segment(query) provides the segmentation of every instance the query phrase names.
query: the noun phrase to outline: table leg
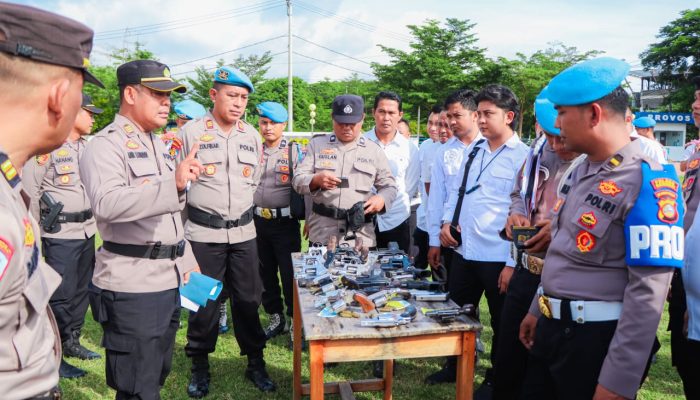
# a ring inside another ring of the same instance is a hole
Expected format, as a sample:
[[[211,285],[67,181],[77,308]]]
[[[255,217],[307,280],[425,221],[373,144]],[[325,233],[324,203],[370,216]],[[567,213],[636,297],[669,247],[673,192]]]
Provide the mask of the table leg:
[[[473,395],[473,384],[475,364],[476,338],[476,332],[474,331],[463,332],[462,341],[462,351],[458,358],[457,369],[456,392],[456,396],[457,400],[471,400]]]
[[[324,376],[323,353],[323,346],[324,344],[322,340],[314,340],[309,342],[310,368],[310,400],[323,400],[324,396]]]
[[[383,400],[392,400],[393,375],[394,375],[394,359],[388,359],[384,361],[384,395]]]
[[[296,281],[293,284],[293,333],[292,331],[293,339],[293,400],[301,400],[301,357],[302,337],[301,333],[302,329],[301,314],[298,289]]]

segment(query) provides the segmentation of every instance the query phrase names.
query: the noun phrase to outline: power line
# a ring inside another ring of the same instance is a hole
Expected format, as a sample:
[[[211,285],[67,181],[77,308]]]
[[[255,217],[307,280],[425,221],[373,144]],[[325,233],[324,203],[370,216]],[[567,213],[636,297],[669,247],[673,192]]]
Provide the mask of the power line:
[[[172,64],[169,65],[172,67],[174,67],[192,63],[210,58],[219,56],[241,50],[278,39],[286,37],[286,35],[282,35],[274,37],[268,39],[249,44],[238,48],[226,51],[203,57],[183,62]]]
[[[183,75],[187,74],[198,71],[196,69],[194,70],[186,71],[182,72],[172,73],[173,76]],[[219,68],[218,64],[217,66],[209,67],[201,67],[199,68],[205,71],[214,70],[218,68]],[[270,55],[270,57],[275,57],[279,55],[286,54],[287,52],[288,51],[283,51],[281,52],[275,53]]]
[[[313,45],[322,48],[331,52],[345,57],[365,64],[370,65],[370,63],[364,60],[360,59],[354,57],[340,52],[319,44],[306,39],[296,35],[292,35],[296,38]]]
[[[373,76],[372,74],[352,69],[336,64],[326,61],[309,56],[295,52],[293,52],[293,54],[306,58],[326,64],[353,72],[369,76]]]

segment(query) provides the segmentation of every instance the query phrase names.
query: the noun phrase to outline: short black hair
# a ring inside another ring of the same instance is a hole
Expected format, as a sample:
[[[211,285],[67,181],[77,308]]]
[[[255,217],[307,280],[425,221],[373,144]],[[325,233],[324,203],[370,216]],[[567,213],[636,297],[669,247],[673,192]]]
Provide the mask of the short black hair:
[[[492,103],[497,107],[507,111],[511,111],[515,114],[510,125],[511,129],[515,129],[517,120],[520,112],[520,108],[517,96],[515,94],[511,89],[505,86],[497,84],[490,84],[481,89],[481,90],[476,96],[476,102],[477,104],[483,101],[488,101]]]
[[[446,109],[451,105],[455,103],[459,103],[466,109],[473,111],[477,111],[477,102],[475,99],[477,93],[472,90],[468,89],[460,89],[449,94],[444,103],[444,109]]]
[[[621,87],[623,86],[618,86],[617,88],[607,95],[600,99],[584,105],[587,106],[593,103],[597,103],[615,114],[620,115],[624,118],[629,107],[629,96],[627,92]],[[631,107],[629,112],[632,112]]]
[[[409,121],[404,118],[402,118],[397,122],[399,123],[403,123],[407,125],[408,126],[410,126]]]
[[[399,112],[402,112],[402,99],[397,93],[389,91],[380,91],[375,97],[374,101],[373,110],[377,108],[379,101],[384,100],[388,100],[397,101],[398,105]]]
[[[431,109],[430,115],[431,114],[439,114],[444,111],[444,109],[443,105],[439,104],[435,104]]]

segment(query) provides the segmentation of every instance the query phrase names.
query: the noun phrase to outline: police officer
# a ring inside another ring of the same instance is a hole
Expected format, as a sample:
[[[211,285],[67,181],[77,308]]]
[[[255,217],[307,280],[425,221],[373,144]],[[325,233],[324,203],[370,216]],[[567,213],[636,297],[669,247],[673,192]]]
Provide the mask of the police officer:
[[[48,301],[61,282],[61,275],[43,261],[39,243],[39,228],[28,208],[29,194],[24,191],[19,172],[32,156],[48,153],[61,146],[70,132],[80,108],[83,81],[103,85],[87,71],[88,59],[92,46],[93,33],[91,29],[73,20],[34,8],[15,4],[0,3],[0,117],[0,261],[0,391],[2,399],[60,399],[58,370],[61,358],[60,335]]]
[[[169,68],[160,62],[149,60],[135,60],[117,67],[117,77],[120,93],[120,108],[112,123],[99,132],[89,143],[79,165],[80,171],[104,245],[97,251],[95,269],[90,290],[90,302],[94,317],[103,327],[103,345],[106,350],[106,381],[116,392],[116,399],[160,399],[159,391],[170,371],[175,336],[179,320],[179,286],[188,281],[190,271],[198,270],[197,263],[184,236],[180,211],[184,205],[185,181],[195,179],[201,165],[192,158],[180,164],[177,170],[163,143],[152,132],[166,124],[170,106],[170,96],[173,91],[184,92],[185,87],[171,78]]]
[[[680,199],[680,186],[673,167],[660,165],[644,154],[637,140],[631,141],[625,120],[628,96],[620,84],[629,70],[629,65],[622,61],[606,57],[581,62],[563,71],[549,83],[547,98],[558,108],[556,127],[560,128],[566,149],[587,154],[587,159],[571,169],[562,180],[552,212],[551,240],[545,261],[541,285],[520,328],[520,339],[531,352],[523,390],[524,398],[611,399],[634,398],[640,385],[656,333],[674,267],[681,267],[683,258],[683,205]]]
[[[511,202],[509,214],[504,230],[509,240],[513,240],[512,227],[537,227],[540,231],[525,242],[526,249],[518,249],[516,255],[516,269],[508,285],[501,317],[500,335],[494,370],[494,399],[516,399],[519,395],[527,364],[527,351],[519,340],[519,326],[527,311],[539,284],[546,250],[550,239],[549,213],[556,201],[556,190],[562,177],[578,154],[566,151],[559,135],[560,131],[555,125],[557,112],[552,103],[546,100],[546,87],[539,95],[535,103],[536,130],[541,135],[534,141],[511,196]]]
[[[361,97],[354,95],[342,95],[336,97],[332,104],[333,133],[329,135],[317,135],[308,143],[306,155],[292,181],[293,188],[300,194],[312,196],[312,212],[307,220],[310,243],[327,243],[331,236],[339,238],[338,242],[347,242],[361,236],[364,246],[373,247],[377,245],[372,217],[390,207],[397,194],[397,185],[389,167],[387,157],[379,146],[361,135],[361,129],[364,118],[364,103]]]
[[[260,391],[275,391],[275,385],[267,373],[263,356],[266,339],[257,311],[261,302],[262,284],[258,264],[255,226],[253,222],[254,209],[253,198],[261,176],[262,149],[258,132],[250,125],[241,120],[247,104],[249,95],[254,89],[248,77],[234,68],[225,66],[216,70],[210,96],[214,103],[213,110],[200,119],[182,127],[183,150],[195,149],[196,156],[203,165],[203,172],[191,186],[187,198],[187,211],[186,234],[204,274],[222,281],[231,298],[232,316],[234,332],[242,354],[247,356],[248,364],[245,375]],[[209,389],[209,371],[208,354],[214,352],[218,335],[219,306],[213,302],[190,316],[185,351],[192,360],[192,374],[187,394],[196,398],[205,396]]]
[[[291,216],[290,205],[291,183],[290,172],[295,172],[301,156],[299,146],[282,137],[288,117],[287,111],[281,104],[274,102],[265,102],[258,105],[260,135],[263,137],[262,177],[254,196],[255,212],[254,221],[257,234],[257,242],[263,286],[262,304],[271,321],[265,332],[268,340],[284,331],[286,323],[281,295],[283,291],[287,315],[291,320],[293,301],[293,268],[290,254],[301,250],[301,239],[299,221]],[[280,288],[278,274],[282,282],[282,292]]]
[[[46,262],[62,276],[62,283],[51,298],[50,305],[55,315],[61,336],[63,355],[85,360],[99,358],[100,355],[87,349],[80,344],[80,335],[88,305],[88,285],[92,277],[95,260],[95,240],[96,226],[85,190],[79,176],[78,165],[88,141],[83,137],[92,131],[93,115],[103,112],[93,104],[90,96],[83,94],[82,104],[75,123],[67,140],[61,147],[51,153],[37,156],[26,164],[23,173],[25,188],[31,197],[31,211],[36,220],[40,220],[42,249]],[[62,359],[59,374],[62,378],[75,378],[85,375],[85,371],[69,364]]]
[[[180,128],[188,122],[192,120],[199,119],[206,115],[206,111],[205,107],[191,99],[186,99],[174,104],[173,106],[173,110],[177,117],[176,121],[177,128]]]
[[[654,133],[654,128],[656,124],[656,121],[650,117],[645,116],[633,119],[633,125],[636,131],[639,135],[648,139],[656,141]]]

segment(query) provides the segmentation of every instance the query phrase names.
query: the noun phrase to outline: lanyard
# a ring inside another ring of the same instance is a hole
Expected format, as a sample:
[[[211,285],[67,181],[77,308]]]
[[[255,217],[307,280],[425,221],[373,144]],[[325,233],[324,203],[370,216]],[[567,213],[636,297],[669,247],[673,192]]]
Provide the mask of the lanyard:
[[[476,179],[473,187],[466,192],[468,194],[472,193],[480,187],[479,180],[483,173],[491,164],[501,153],[505,149],[506,145],[504,144],[499,150],[489,161],[484,167],[483,163],[485,155],[485,149],[483,153],[482,151],[482,156],[480,164],[480,171]]]

